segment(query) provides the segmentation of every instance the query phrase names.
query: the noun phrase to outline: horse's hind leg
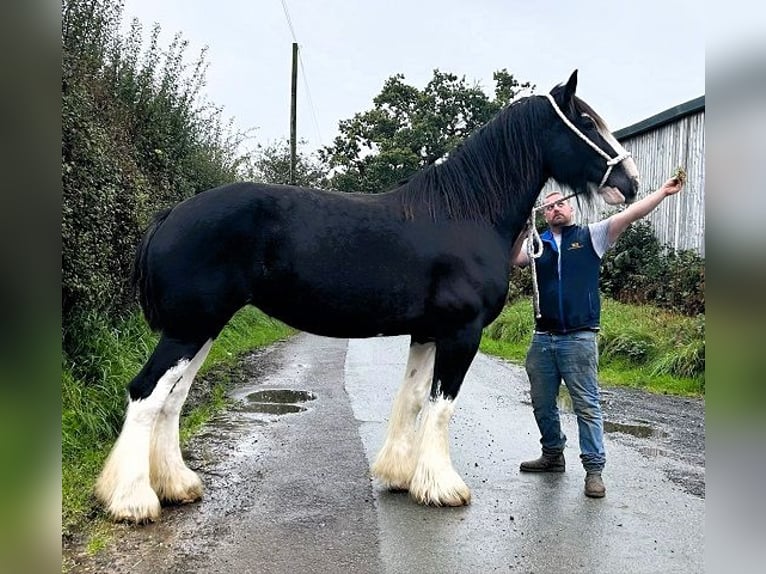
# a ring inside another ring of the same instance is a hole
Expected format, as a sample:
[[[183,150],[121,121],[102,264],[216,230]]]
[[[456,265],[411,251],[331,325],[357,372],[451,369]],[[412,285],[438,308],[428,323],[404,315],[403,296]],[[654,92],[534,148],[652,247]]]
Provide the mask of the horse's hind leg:
[[[154,428],[169,395],[182,380],[191,360],[203,346],[203,342],[193,343],[177,340],[163,336],[146,364],[129,385],[130,398],[122,431],[115,444],[96,483],[95,493],[113,519],[140,523],[156,520],[160,513],[160,502],[150,483],[150,449]]]
[[[429,399],[423,409],[418,430],[418,440],[416,468],[411,481],[409,490],[412,497],[420,503],[438,506],[461,506],[469,503],[471,496],[469,488],[452,466],[449,450],[449,438],[448,425],[454,411],[454,402],[466,373],[477,351],[481,335],[481,328],[469,327],[451,337],[437,341],[433,380]]]
[[[199,369],[208,355],[213,339],[206,342],[190,362],[185,371],[180,382],[171,390],[159,414],[152,433],[150,452],[150,481],[153,489],[161,501],[175,503],[185,503],[199,500],[202,495],[202,484],[197,474],[186,466],[183,460],[180,448],[179,433],[180,414],[192,383]]]
[[[407,490],[415,468],[416,460],[415,456],[416,424],[417,417],[427,396],[433,374],[435,343],[419,344],[413,341],[411,345],[403,383],[395,397],[384,443],[372,467],[372,473],[388,488],[395,490]]]

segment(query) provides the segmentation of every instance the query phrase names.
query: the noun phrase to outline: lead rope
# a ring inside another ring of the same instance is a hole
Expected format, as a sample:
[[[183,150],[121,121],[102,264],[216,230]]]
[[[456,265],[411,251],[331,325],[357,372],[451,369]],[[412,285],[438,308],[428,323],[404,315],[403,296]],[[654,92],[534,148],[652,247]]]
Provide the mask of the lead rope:
[[[529,227],[527,239],[527,253],[530,263],[532,277],[533,295],[533,301],[535,317],[537,319],[541,318],[539,296],[539,291],[536,273],[536,259],[542,255],[543,249],[542,241],[536,228],[535,223],[535,210],[533,210],[530,216],[529,223]],[[536,241],[537,247],[534,246]]]

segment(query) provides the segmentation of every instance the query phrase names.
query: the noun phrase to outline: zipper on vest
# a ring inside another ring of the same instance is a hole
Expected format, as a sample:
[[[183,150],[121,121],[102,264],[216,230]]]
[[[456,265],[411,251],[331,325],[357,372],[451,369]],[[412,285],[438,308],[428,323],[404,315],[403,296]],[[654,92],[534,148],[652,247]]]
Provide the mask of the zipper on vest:
[[[559,318],[562,331],[566,332],[567,328],[565,320],[563,300],[563,289],[562,266],[562,250],[559,245],[557,252],[557,264],[558,286],[559,312]],[[563,232],[561,240],[563,245]]]

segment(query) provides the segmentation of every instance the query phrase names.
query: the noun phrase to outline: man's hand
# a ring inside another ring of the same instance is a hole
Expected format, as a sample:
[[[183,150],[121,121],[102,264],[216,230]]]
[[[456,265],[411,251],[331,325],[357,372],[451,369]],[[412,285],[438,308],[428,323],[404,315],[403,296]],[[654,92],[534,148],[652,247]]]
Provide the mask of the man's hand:
[[[665,198],[678,193],[682,189],[684,184],[685,174],[681,175],[677,173],[666,181],[659,189],[637,202],[632,204],[622,211],[610,217],[607,237],[609,244],[613,244],[631,223],[645,216],[657,207]]]
[[[683,180],[677,176],[674,176],[665,181],[660,190],[665,197],[673,195],[679,192],[683,188],[684,184]]]
[[[528,219],[517,237],[511,249],[511,265],[522,267],[529,263],[529,258],[526,249],[522,249],[524,242],[528,235],[530,228],[529,220]]]

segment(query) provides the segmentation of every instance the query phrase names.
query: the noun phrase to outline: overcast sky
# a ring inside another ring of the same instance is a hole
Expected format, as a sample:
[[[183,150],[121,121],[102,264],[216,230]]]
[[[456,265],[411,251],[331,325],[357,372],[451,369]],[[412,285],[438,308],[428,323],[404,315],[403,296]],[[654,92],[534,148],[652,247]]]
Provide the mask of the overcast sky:
[[[509,0],[388,0],[382,1],[320,0],[125,0],[124,21],[137,17],[145,26],[145,38],[154,21],[162,26],[161,44],[166,46],[177,31],[190,42],[187,59],[193,61],[204,46],[209,46],[206,97],[224,108],[224,118],[233,117],[238,130],[255,129],[255,142],[264,144],[289,137],[290,66],[293,32],[301,49],[302,65],[298,85],[298,136],[308,141],[305,152],[333,142],[339,121],[371,108],[386,79],[397,73],[404,74],[406,82],[422,90],[436,68],[463,76],[471,83],[478,82],[491,97],[493,72],[506,67],[517,79],[535,84],[537,93],[547,92],[579,68],[578,94],[591,104],[615,131],[705,93],[705,49],[704,20],[699,2],[665,0],[556,2]],[[287,20],[284,5],[290,16],[292,32]]]

